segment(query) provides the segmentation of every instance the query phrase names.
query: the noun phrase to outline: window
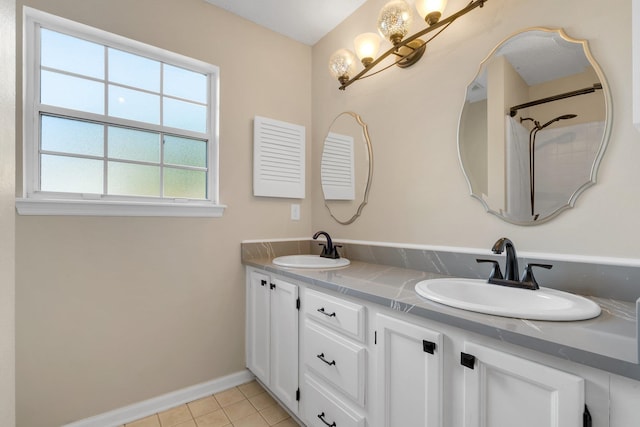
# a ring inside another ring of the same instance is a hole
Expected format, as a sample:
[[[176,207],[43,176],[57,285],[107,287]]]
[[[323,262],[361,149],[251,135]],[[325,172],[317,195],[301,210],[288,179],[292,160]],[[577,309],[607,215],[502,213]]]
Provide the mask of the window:
[[[24,214],[139,215],[159,216],[221,216],[224,206],[218,205],[218,148],[217,137],[218,115],[218,67],[25,7],[24,77],[25,81],[24,130],[24,198],[17,200],[18,212]]]

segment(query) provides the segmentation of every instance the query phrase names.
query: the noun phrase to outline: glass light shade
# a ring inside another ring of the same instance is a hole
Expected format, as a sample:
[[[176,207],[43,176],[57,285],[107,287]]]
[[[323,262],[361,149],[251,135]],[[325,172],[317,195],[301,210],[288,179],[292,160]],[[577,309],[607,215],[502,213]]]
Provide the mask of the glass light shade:
[[[408,33],[413,19],[411,9],[405,1],[401,0],[396,0],[388,3],[384,6],[380,12],[377,23],[378,29],[381,35],[392,42],[394,45],[400,42],[404,36]]]
[[[432,25],[438,21],[442,15],[447,4],[447,0],[415,0],[415,5],[418,12],[421,17],[430,25]]]
[[[357,59],[354,53],[347,49],[340,49],[332,54],[329,60],[329,69],[332,75],[342,83],[346,82],[356,71],[356,67]]]
[[[380,38],[378,34],[369,32],[361,34],[355,38],[354,42],[356,54],[363,64],[366,66],[372,62],[378,54],[380,46]]]

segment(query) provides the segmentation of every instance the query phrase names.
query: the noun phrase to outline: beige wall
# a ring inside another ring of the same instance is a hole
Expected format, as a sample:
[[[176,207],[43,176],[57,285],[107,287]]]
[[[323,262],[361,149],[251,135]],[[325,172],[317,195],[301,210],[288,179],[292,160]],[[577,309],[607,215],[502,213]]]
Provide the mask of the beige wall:
[[[354,84],[342,93],[327,71],[327,57],[340,47],[350,47],[356,34],[374,29],[378,12],[386,0],[370,0],[313,48],[313,81],[314,165],[319,162],[320,142],[331,120],[342,110],[357,111],[369,125],[375,159],[374,174],[369,201],[360,219],[350,226],[342,226],[332,221],[324,209],[314,208],[313,228],[322,228],[342,238],[489,249],[498,237],[509,236],[521,251],[529,251],[634,258],[640,257],[640,246],[636,238],[640,197],[637,186],[640,181],[640,136],[631,123],[631,0],[616,1],[614,7],[599,1],[565,0],[489,0],[483,7],[460,19],[428,46],[424,58],[409,69],[392,69],[366,80]],[[468,195],[468,187],[459,165],[456,141],[458,122],[467,86],[476,75],[479,64],[493,48],[505,38],[522,29],[539,26],[562,28],[572,37],[588,39],[592,53],[604,71],[612,92],[614,117],[610,143],[601,165],[597,183],[579,198],[575,207],[547,223],[530,227],[512,225],[484,212],[482,205]],[[314,173],[313,206],[322,207],[319,177]],[[464,7],[468,0],[450,0],[445,15]]]
[[[290,200],[252,197],[252,120],[255,114],[306,126],[309,145],[311,138],[311,48],[283,37],[198,0],[27,0],[18,2],[19,22],[23,4],[217,65],[221,73],[220,180],[221,202],[229,206],[222,218],[206,219],[170,218],[35,217],[17,216],[17,304],[17,415],[19,427],[54,426],[77,420],[239,371],[244,370],[244,277],[240,259],[240,242],[244,239],[308,236],[310,231],[310,198],[293,201],[302,204],[302,221],[290,221]]]
[[[15,0],[0,0],[0,237],[0,307],[0,425],[10,427],[15,424],[15,213],[14,192],[15,174],[15,75]]]

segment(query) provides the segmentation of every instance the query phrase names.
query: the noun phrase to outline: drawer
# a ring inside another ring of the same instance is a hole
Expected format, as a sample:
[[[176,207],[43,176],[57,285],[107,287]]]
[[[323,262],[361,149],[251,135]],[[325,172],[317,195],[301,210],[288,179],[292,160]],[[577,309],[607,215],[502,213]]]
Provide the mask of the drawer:
[[[304,350],[303,359],[306,366],[319,376],[342,391],[364,407],[365,400],[365,348],[352,342],[329,330],[307,319],[304,328]]]
[[[306,315],[324,324],[335,328],[339,331],[359,340],[364,342],[364,325],[365,319],[364,312],[365,308],[361,305],[344,300],[340,298],[318,292],[311,290],[306,290],[304,306],[304,311]]]
[[[344,403],[336,396],[325,388],[321,386],[319,382],[312,378],[310,375],[306,374],[304,380],[302,401],[303,407],[303,418],[307,427],[327,427],[331,426],[340,427],[365,427],[365,417],[355,409]]]

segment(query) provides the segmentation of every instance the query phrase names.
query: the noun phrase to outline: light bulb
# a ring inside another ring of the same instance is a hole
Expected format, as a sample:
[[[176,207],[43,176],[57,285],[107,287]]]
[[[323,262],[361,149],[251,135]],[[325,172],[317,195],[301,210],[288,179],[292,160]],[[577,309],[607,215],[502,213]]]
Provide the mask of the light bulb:
[[[342,85],[347,82],[352,75],[355,74],[357,60],[353,52],[347,49],[340,49],[332,54],[329,60],[329,69],[332,75],[339,80]]]
[[[392,42],[394,45],[398,44],[409,31],[412,21],[412,16],[411,9],[405,1],[401,0],[396,0],[388,3],[381,9],[378,19],[378,29],[381,35]]]
[[[356,54],[361,61],[365,67],[372,63],[378,53],[380,46],[380,38],[378,34],[369,32],[361,34],[355,38],[354,42]]]
[[[421,17],[425,20],[428,25],[432,25],[438,22],[438,21],[442,15],[447,3],[447,0],[415,0],[415,5],[418,12]]]

